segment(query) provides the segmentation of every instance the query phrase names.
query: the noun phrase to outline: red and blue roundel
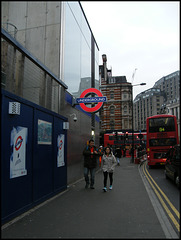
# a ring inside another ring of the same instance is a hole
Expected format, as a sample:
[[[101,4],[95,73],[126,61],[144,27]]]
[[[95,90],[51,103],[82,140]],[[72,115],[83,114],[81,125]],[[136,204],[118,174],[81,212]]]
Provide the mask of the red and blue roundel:
[[[21,136],[19,136],[16,140],[15,144],[15,148],[17,152],[19,150],[22,144],[23,140]]]
[[[87,112],[96,112],[102,107],[103,103],[104,102],[106,101],[106,97],[103,96],[101,92],[97,89],[93,88],[89,88],[89,89],[84,90],[80,96],[80,98],[76,100],[79,100],[79,104],[82,109]],[[84,104],[86,103],[90,102],[88,103],[93,102],[91,103],[96,102],[97,102],[97,105],[93,107],[88,107]],[[94,93],[99,97],[86,98],[86,95],[92,94],[90,93]]]

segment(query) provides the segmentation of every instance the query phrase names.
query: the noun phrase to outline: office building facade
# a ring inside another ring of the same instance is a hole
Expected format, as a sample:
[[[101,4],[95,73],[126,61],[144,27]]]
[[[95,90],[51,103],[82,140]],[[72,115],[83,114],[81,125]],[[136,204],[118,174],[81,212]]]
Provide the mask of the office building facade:
[[[146,130],[146,118],[154,115],[166,113],[167,114],[175,115],[177,118],[179,136],[180,138],[180,71],[176,71],[166,76],[161,78],[160,80],[156,81],[153,87],[147,90],[142,92],[135,97],[134,102],[134,109],[133,107],[134,115],[134,129],[138,131],[142,131]]]
[[[160,114],[160,110],[162,105],[163,105],[165,96],[165,93],[158,88],[151,88],[147,90],[142,92],[136,96],[133,102],[134,130],[137,131],[146,131],[146,119],[147,117],[155,115]]]
[[[162,89],[161,90],[161,91],[165,91],[166,95],[166,98],[164,103],[166,104],[179,102],[180,98],[180,71],[176,71],[166,76],[161,78],[160,80],[156,81],[153,87]]]
[[[180,140],[180,71],[176,71],[162,78],[156,82],[155,81],[154,87],[159,87],[163,92],[164,90],[166,94],[166,98],[163,105],[164,112],[168,114],[175,115],[177,118],[178,129],[179,137]]]

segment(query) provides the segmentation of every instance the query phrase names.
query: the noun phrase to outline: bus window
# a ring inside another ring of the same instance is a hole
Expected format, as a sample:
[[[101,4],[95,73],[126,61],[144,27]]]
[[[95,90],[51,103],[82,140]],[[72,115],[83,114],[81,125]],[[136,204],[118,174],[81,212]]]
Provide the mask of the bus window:
[[[176,143],[176,138],[162,138],[158,139],[150,139],[149,142],[150,147],[157,146],[171,146],[176,145],[177,141]]]
[[[164,132],[175,131],[175,126],[174,119],[170,117],[166,118],[155,118],[149,119],[149,131],[150,133],[159,132]]]

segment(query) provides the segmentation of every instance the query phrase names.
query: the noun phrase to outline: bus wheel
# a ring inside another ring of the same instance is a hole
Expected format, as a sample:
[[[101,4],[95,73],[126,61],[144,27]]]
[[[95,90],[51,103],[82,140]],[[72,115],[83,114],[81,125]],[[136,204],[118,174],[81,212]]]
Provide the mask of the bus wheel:
[[[166,170],[164,171],[166,179],[168,179],[167,173]]]
[[[177,175],[175,179],[176,186],[179,188],[180,183],[179,182],[179,176]]]

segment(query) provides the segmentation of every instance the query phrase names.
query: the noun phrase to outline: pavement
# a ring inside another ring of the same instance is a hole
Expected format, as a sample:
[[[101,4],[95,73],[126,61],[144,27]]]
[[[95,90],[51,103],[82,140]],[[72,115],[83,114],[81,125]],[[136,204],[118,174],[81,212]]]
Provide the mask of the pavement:
[[[103,174],[101,170],[96,173],[95,178],[95,189],[85,189],[85,182],[83,178],[71,185],[63,192],[50,199],[1,227],[1,239],[14,238],[88,238],[102,238],[106,239],[117,238],[140,238],[145,238],[149,239],[158,238],[162,239],[167,238],[151,201],[140,173],[138,164],[130,163],[130,158],[121,158],[120,165],[116,167],[113,177],[113,189],[103,193]],[[109,187],[109,178],[108,185]]]

